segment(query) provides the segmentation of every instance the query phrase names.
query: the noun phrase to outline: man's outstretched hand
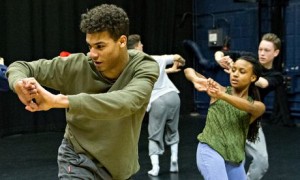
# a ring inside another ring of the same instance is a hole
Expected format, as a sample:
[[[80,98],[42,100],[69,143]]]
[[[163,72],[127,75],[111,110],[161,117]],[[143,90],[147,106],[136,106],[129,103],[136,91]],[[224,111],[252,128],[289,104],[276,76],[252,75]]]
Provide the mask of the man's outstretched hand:
[[[25,78],[16,83],[15,88],[15,92],[17,93],[20,100],[25,106],[25,109],[32,112],[39,111],[46,111],[52,108],[52,107],[56,100],[56,96],[45,89],[33,78]]]
[[[33,82],[32,84],[33,78],[24,78],[16,83],[14,87],[15,92],[18,96],[21,102],[26,106],[33,102],[33,98],[36,93],[37,95],[37,90],[35,85]]]

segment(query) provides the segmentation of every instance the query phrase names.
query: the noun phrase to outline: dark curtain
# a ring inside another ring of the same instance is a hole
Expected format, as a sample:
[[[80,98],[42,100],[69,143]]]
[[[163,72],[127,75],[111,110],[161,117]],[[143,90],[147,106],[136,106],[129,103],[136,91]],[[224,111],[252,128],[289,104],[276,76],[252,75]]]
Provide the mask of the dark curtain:
[[[85,41],[85,35],[79,31],[80,15],[95,6],[104,3],[115,4],[123,8],[127,13],[130,19],[130,33],[136,33],[141,34],[145,52],[152,54],[182,53],[181,48],[181,43],[183,39],[191,38],[192,34],[192,27],[187,24],[183,27],[177,28],[182,15],[184,12],[192,10],[192,6],[191,2],[182,0],[119,0],[0,0],[0,56],[4,58],[7,66],[17,60],[22,60],[29,61],[41,58],[45,58],[49,59],[58,55],[62,51],[68,51],[72,53],[88,51]],[[9,134],[50,130],[64,130],[65,124],[64,110],[60,109],[56,109],[45,112],[30,113],[25,110],[23,105],[19,101],[17,96],[11,91],[7,92],[0,92],[0,137]],[[183,76],[179,74],[173,78],[175,84],[179,84],[182,95],[185,87],[181,86],[183,82]],[[182,97],[192,101],[192,97]],[[53,93],[58,93],[50,89]]]
[[[50,58],[58,55],[60,51],[65,50],[72,52],[81,51],[87,51],[84,42],[84,34],[81,33],[79,29],[80,14],[97,4],[96,1],[88,0],[81,1],[63,0],[21,0],[23,1],[15,0],[1,0],[0,12],[1,14],[0,18],[1,26],[0,32],[1,34],[1,44],[0,53],[5,59],[5,64],[8,65],[12,62],[18,59],[27,60],[31,60],[41,58]]]
[[[283,66],[286,61],[285,57],[286,57],[284,50],[285,43],[284,34],[285,33],[284,28],[284,21],[285,17],[284,16],[287,3],[288,5],[288,0],[272,0],[271,3],[271,32],[273,32],[279,36],[282,41],[282,44],[281,51],[278,58],[274,60],[273,65],[274,69],[275,69],[283,73],[285,73],[283,70]],[[281,123],[288,126],[293,124],[293,123],[290,116],[290,110],[288,106],[288,97],[286,83],[285,81],[284,84],[280,86],[276,87],[273,105],[273,112],[271,118],[272,122],[275,123]]]

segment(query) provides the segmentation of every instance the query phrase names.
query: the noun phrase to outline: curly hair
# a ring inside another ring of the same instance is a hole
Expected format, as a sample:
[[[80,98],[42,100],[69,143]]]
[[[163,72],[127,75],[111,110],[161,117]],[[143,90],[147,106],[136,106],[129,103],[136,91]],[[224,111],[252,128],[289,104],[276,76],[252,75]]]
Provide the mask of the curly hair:
[[[129,19],[126,13],[123,9],[111,4],[112,5],[106,4],[102,4],[102,5],[94,7],[94,8],[90,10],[86,13],[82,14],[81,17],[80,29],[83,33],[87,33],[91,34],[92,33],[108,31],[108,32],[115,41],[122,35],[128,36],[129,34]]]

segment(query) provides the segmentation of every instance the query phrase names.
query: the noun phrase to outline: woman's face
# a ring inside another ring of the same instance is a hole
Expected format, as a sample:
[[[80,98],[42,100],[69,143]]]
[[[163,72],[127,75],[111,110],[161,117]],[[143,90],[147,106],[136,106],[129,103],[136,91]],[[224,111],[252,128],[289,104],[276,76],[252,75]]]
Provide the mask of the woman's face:
[[[231,69],[230,78],[230,82],[232,87],[239,89],[241,89],[248,88],[252,82],[253,82],[256,80],[256,76],[253,72],[253,65],[249,62],[245,60],[239,59],[233,64],[233,65]]]

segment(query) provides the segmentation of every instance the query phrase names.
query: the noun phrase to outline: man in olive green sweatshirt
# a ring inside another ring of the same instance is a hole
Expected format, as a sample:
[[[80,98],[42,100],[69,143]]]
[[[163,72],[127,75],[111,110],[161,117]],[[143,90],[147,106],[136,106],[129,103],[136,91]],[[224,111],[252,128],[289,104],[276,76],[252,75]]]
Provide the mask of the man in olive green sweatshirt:
[[[30,62],[16,61],[9,66],[7,73],[10,87],[17,95],[27,110],[32,112],[48,110],[54,108],[65,108],[67,124],[63,140],[58,152],[58,179],[114,179],[123,180],[128,179],[139,170],[138,155],[138,143],[142,122],[154,84],[158,78],[159,70],[158,64],[149,56],[141,51],[127,50],[126,46],[129,27],[129,18],[124,10],[114,5],[103,4],[92,9],[81,16],[80,30],[86,34],[86,41],[90,50],[87,56],[81,53],[72,54],[67,57],[57,57],[51,60],[42,59]],[[61,94],[53,94],[42,87],[43,86],[58,90]]]

